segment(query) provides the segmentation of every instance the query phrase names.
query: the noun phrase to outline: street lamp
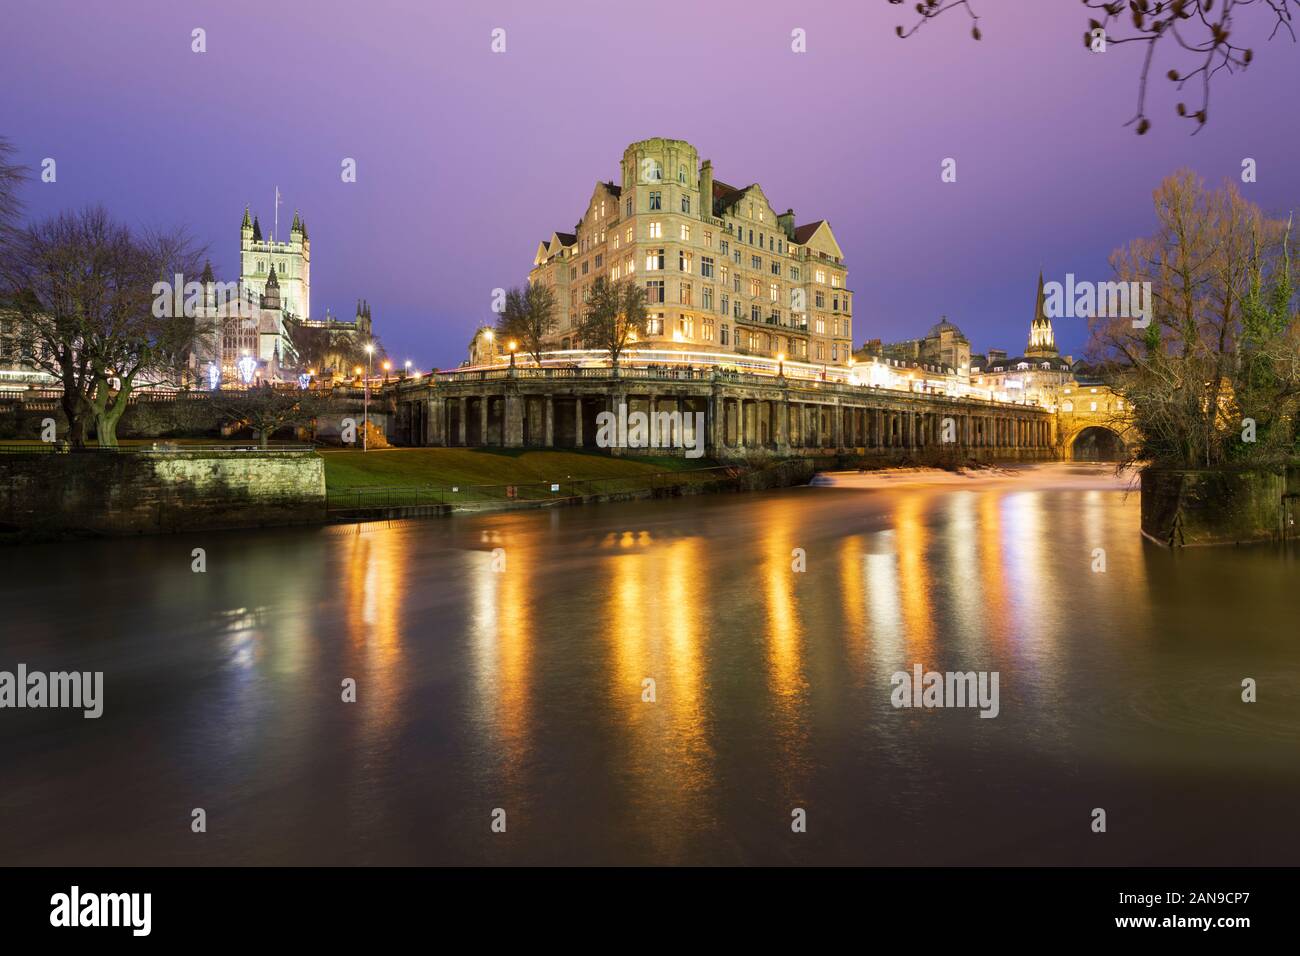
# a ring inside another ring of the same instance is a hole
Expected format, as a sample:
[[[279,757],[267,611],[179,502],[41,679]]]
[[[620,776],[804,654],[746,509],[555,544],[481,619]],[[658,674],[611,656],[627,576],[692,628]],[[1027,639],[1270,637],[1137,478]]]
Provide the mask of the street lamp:
[[[777,357],[778,361],[778,378],[783,378],[783,368],[785,357],[785,353],[779,353]]]
[[[391,363],[389,360],[385,360],[382,365],[384,372],[384,381],[386,385],[387,379],[387,375],[391,368]]]
[[[412,368],[412,361],[408,359],[404,362],[405,373],[408,378],[410,377]]]
[[[512,370],[515,366],[515,355],[517,348],[517,342],[511,339],[508,343],[508,347],[510,355],[509,363]]]
[[[372,374],[374,348],[373,343],[367,343],[365,349],[368,358],[366,379],[364,384],[363,401],[363,452],[368,451],[368,413],[369,385]]]

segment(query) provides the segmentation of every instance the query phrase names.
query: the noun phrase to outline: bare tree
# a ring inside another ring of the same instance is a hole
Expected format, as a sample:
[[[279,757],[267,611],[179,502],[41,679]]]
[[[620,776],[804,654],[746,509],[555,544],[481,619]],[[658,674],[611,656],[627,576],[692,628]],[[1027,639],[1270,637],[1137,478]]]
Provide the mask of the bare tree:
[[[1109,382],[1131,408],[1140,441],[1137,458],[1180,467],[1215,467],[1231,461],[1261,462],[1295,452],[1295,424],[1300,396],[1300,321],[1293,301],[1295,257],[1286,223],[1268,219],[1230,183],[1212,191],[1186,169],[1166,178],[1154,192],[1157,232],[1115,252],[1111,261],[1119,281],[1151,283],[1151,324],[1141,328],[1126,316],[1090,319],[1089,357],[1100,363]],[[1242,438],[1247,418],[1252,431],[1262,420],[1269,441]]]
[[[1147,133],[1151,124],[1147,111],[1148,82],[1158,47],[1170,47],[1188,63],[1186,70],[1171,69],[1164,75],[1181,91],[1189,82],[1200,86],[1199,100],[1191,106],[1181,100],[1175,107],[1176,114],[1195,122],[1198,132],[1208,120],[1211,80],[1219,73],[1246,69],[1254,59],[1253,50],[1232,41],[1235,16],[1251,14],[1270,27],[1269,40],[1284,30],[1295,41],[1294,22],[1300,10],[1300,0],[1082,0],[1094,13],[1082,38],[1089,49],[1099,49],[1099,43],[1118,45],[1134,43],[1146,46],[1138,81],[1138,101],[1135,115],[1124,125],[1134,125],[1138,135]],[[972,20],[972,37],[978,41],[982,36],[971,0],[922,0],[914,5],[918,17],[909,28],[897,25],[895,34],[906,39],[917,32],[924,24],[960,6]],[[892,5],[901,5],[905,0],[887,0]]]
[[[116,426],[135,388],[145,382],[179,382],[200,329],[197,319],[185,313],[183,291],[167,292],[160,310],[157,287],[160,282],[170,290],[175,274],[197,276],[202,253],[181,230],[134,235],[101,207],[92,206],[80,211],[63,213],[19,231],[5,251],[0,268],[12,293],[24,342],[24,359],[55,377],[63,388],[62,406],[69,425],[68,437],[75,448],[85,445],[87,423],[95,421],[100,445],[116,445]]]
[[[22,209],[22,203],[17,191],[26,178],[27,171],[25,166],[10,162],[16,150],[6,138],[0,136],[0,246],[12,236]]]
[[[534,282],[522,288],[511,288],[506,295],[504,309],[499,318],[497,333],[502,341],[516,340],[526,353],[531,355],[539,368],[545,339],[556,326],[554,290],[543,283]]]
[[[270,437],[279,430],[293,426],[306,426],[314,424],[318,417],[328,412],[333,404],[329,394],[318,389],[302,389],[264,384],[246,389],[223,391],[214,395],[212,400],[219,415],[231,425],[251,428],[263,448],[267,447]]]
[[[596,278],[588,290],[579,329],[583,342],[588,346],[606,350],[609,354],[613,365],[617,367],[620,356],[630,342],[646,333],[645,290],[632,279],[625,279],[611,283],[604,275]]]

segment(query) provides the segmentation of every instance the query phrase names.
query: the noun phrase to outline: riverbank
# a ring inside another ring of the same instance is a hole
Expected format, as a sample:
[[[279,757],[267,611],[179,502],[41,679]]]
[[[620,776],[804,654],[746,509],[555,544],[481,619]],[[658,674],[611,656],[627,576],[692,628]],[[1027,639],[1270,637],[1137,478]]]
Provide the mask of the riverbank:
[[[1149,539],[1165,547],[1256,544],[1292,540],[1300,536],[1300,463],[1271,469],[1186,469],[1146,468],[1142,474],[1142,533]]]
[[[593,452],[542,450],[486,450],[423,448],[377,452],[324,451],[329,492],[329,520],[337,522],[429,517],[462,512],[502,511],[785,487],[808,482],[817,468],[812,460],[789,459],[760,463],[720,464],[703,459],[663,458],[621,458]]]

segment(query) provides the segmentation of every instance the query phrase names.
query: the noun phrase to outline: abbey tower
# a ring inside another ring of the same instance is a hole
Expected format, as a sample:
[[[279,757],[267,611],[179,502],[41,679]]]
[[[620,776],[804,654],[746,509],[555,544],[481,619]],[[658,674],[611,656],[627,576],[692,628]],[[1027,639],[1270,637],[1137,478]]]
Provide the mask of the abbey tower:
[[[247,207],[241,224],[240,281],[243,288],[258,297],[266,293],[267,281],[274,266],[282,309],[286,315],[301,320],[310,319],[310,241],[305,223],[296,211],[287,241],[273,241],[263,237],[257,216],[251,217]]]

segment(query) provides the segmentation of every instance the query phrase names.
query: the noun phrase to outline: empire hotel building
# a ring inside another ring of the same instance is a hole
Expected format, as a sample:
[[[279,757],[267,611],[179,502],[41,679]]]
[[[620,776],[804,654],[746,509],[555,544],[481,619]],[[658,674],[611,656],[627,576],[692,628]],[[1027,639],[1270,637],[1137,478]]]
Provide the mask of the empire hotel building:
[[[797,226],[792,208],[778,215],[757,183],[739,189],[714,178],[711,160],[699,162],[697,150],[683,140],[652,138],[629,145],[621,162],[621,184],[598,182],[574,233],[555,232],[538,246],[529,280],[551,286],[555,292],[557,326],[547,345],[558,349],[582,348],[578,328],[587,290],[598,275],[614,281],[633,277],[645,287],[648,319],[644,347],[727,352],[838,366],[849,364],[852,352],[851,304],[842,252],[825,219]]]

